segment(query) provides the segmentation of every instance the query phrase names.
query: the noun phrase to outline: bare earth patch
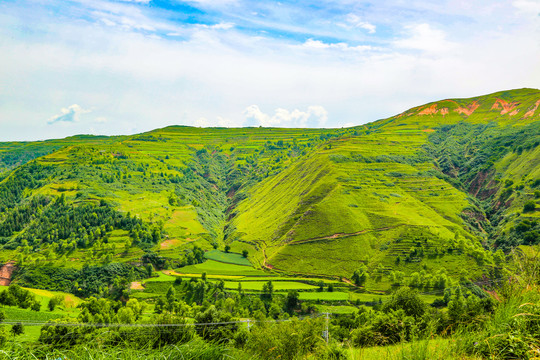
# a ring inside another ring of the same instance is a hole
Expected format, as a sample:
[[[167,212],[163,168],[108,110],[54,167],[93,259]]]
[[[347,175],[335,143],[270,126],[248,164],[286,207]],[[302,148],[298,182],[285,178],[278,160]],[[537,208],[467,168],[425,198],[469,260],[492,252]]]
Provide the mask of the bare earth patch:
[[[438,112],[437,108],[437,104],[432,104],[431,106],[427,107],[422,110],[418,112],[418,115],[432,115],[437,113]]]
[[[144,288],[141,283],[142,282],[131,282],[130,287],[130,289],[135,290],[144,290]]]
[[[160,249],[163,250],[170,249],[176,247],[181,244],[180,240],[176,239],[169,239],[171,240],[166,240],[161,243],[160,245]]]
[[[524,116],[525,118],[528,117],[533,116],[536,111],[540,105],[540,99],[538,100],[537,100],[535,104],[531,109],[526,112]]]
[[[10,285],[11,281],[11,277],[14,270],[14,263],[12,262],[8,262],[0,268],[0,285],[5,286],[6,286]]]
[[[510,116],[518,104],[518,102],[508,102],[502,99],[496,99],[495,103],[494,104],[491,109],[492,110],[497,110],[501,109],[501,115],[503,115],[507,113],[511,113]]]
[[[465,114],[466,116],[470,116],[479,106],[478,102],[476,101],[474,101],[474,102],[464,107],[459,107],[454,110],[454,111],[459,113],[461,114]]]

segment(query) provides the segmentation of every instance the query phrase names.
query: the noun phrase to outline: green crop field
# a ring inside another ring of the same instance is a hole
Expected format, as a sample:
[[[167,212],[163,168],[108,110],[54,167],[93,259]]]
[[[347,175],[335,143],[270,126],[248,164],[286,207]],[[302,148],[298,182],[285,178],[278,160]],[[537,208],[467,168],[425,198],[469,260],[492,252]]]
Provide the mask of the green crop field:
[[[275,291],[300,290],[310,290],[315,289],[318,287],[300,282],[286,281],[278,281],[276,282],[272,282]],[[261,281],[242,281],[241,284],[243,290],[253,290],[262,291],[263,285],[267,282]],[[239,282],[225,281],[225,288],[230,289],[237,289]]]
[[[241,254],[231,253],[227,253],[217,250],[213,250],[205,252],[205,258],[216,261],[240,265],[251,266],[251,264],[248,259],[244,258]]]
[[[255,276],[268,276],[268,274],[263,271],[241,265],[232,264],[224,263],[212,260],[208,260],[200,264],[192,265],[183,267],[175,270],[178,274],[199,274],[206,273],[210,275],[232,275]]]
[[[300,293],[299,298],[302,300],[313,300],[334,301],[344,301],[349,299],[349,293],[343,292],[333,291],[335,292],[304,292]]]

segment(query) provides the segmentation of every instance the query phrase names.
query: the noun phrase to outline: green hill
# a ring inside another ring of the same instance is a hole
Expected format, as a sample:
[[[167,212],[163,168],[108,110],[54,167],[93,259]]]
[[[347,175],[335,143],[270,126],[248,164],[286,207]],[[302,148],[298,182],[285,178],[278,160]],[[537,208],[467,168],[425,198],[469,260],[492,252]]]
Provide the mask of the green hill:
[[[385,291],[401,272],[407,278],[415,273],[445,270],[450,276],[476,278],[493,272],[500,258],[493,255],[495,250],[539,243],[537,200],[540,195],[540,90],[519,89],[466,99],[442,100],[411,109],[391,118],[347,129],[201,128],[173,126],[132,136],[110,137],[75,136],[66,139],[23,143],[0,143],[0,261],[16,260],[20,266],[53,266],[70,268],[119,262],[141,264],[143,255],[178,267],[189,263],[194,245],[206,250],[228,246],[235,252],[246,250],[256,266],[286,273],[349,278],[363,264],[368,265],[368,287]]]

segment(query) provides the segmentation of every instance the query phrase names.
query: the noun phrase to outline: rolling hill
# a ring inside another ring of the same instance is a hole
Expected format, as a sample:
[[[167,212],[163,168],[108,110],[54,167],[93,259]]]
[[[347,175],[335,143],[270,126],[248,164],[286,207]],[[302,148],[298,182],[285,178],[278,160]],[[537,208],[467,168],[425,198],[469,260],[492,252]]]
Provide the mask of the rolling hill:
[[[81,269],[84,264],[141,263],[144,256],[159,257],[175,268],[187,264],[195,246],[206,250],[228,246],[235,252],[248,251],[249,259],[260,268],[291,274],[349,278],[364,263],[369,273],[368,287],[384,290],[390,286],[392,272],[413,273],[443,271],[454,277],[478,278],[490,274],[501,261],[496,251],[540,242],[537,205],[540,190],[540,90],[519,89],[466,99],[443,100],[416,107],[390,118],[347,129],[201,128],[173,126],[136,135],[113,137],[77,136],[64,139],[22,143],[0,143],[0,261],[16,261],[19,266],[48,266]]]

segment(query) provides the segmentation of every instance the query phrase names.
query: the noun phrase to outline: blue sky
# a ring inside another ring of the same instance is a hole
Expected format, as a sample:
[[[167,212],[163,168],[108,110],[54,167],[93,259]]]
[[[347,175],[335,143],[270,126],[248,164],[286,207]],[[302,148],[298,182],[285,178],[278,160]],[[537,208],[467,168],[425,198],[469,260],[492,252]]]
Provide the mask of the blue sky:
[[[345,0],[309,1],[175,0],[171,1],[43,0],[3,0],[0,6],[0,141],[54,138],[78,134],[131,134],[173,124],[200,126],[238,126],[337,127],[357,125],[393,115],[413,106],[443,98],[473,96],[511,88],[540,87],[540,0],[357,1]]]

